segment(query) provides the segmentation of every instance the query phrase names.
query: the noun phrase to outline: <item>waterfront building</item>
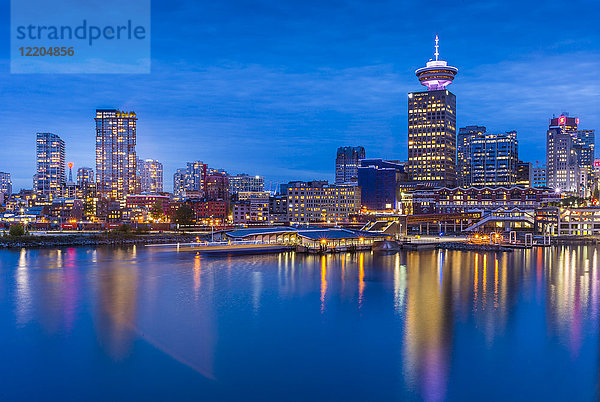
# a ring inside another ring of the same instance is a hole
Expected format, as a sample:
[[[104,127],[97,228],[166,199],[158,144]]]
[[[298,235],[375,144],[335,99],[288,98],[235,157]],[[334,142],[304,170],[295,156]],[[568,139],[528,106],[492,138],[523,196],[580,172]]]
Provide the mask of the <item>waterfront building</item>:
[[[137,163],[137,169],[140,180],[140,192],[151,194],[155,194],[163,192],[163,165],[159,161],[152,159],[147,159],[143,160],[139,159]]]
[[[285,223],[289,222],[288,220],[287,193],[285,194],[280,194],[269,197],[269,213],[270,221],[275,222],[280,222]]]
[[[361,194],[361,205],[372,211],[395,210],[400,209],[401,192],[399,184],[406,181],[407,177],[404,165],[396,161],[384,161],[381,159],[365,159],[360,161],[360,166],[358,172],[358,184]]]
[[[600,207],[585,207],[583,208],[560,208],[558,212],[558,229],[556,234],[570,236],[596,236],[600,235]]]
[[[264,191],[264,177],[258,176],[250,176],[246,174],[239,174],[234,176],[229,175],[229,194],[235,195],[241,192],[260,192]]]
[[[0,172],[0,194],[4,195],[4,197],[9,197],[12,193],[12,185],[11,174],[9,173],[4,172]]]
[[[228,202],[225,200],[214,200],[192,199],[185,202],[194,210],[197,223],[212,226],[224,224],[227,220],[229,211],[228,206]]]
[[[51,133],[37,133],[36,148],[36,173],[34,176],[34,190],[37,195],[44,198],[55,198],[60,197],[63,184],[65,181],[65,143],[58,135]]]
[[[96,128],[96,169],[97,191],[99,196],[117,200],[125,200],[126,195],[135,194],[136,186],[136,130],[137,118],[135,112],[124,112],[113,109],[97,109],[95,118]]]
[[[57,198],[52,200],[52,202],[48,209],[48,216],[51,220],[55,220],[59,223],[65,223],[72,220],[79,221],[82,219],[84,210],[83,201],[78,199],[70,198]]]
[[[170,209],[170,198],[167,196],[152,194],[143,194],[141,195],[128,195],[126,198],[126,207],[130,214],[130,216],[137,216],[142,218],[137,220],[140,222],[144,222],[148,221],[148,215],[157,221],[167,216]]]
[[[95,216],[101,221],[107,223],[119,223],[123,221],[123,209],[119,200],[114,200],[106,198],[98,198],[95,202]]]
[[[270,221],[270,213],[269,202],[270,194],[267,192],[240,192],[238,195],[238,201],[233,205],[232,212],[233,224],[239,224],[266,223]]]
[[[421,189],[412,193],[412,207],[414,215],[425,214],[448,213],[463,213],[477,211],[488,213],[501,209],[511,210],[515,208],[522,210],[533,210],[551,202],[560,201],[560,195],[549,189],[512,186],[510,187],[475,187],[465,188],[461,187],[449,188]]]
[[[470,126],[459,130],[460,159],[459,166],[459,181],[465,186],[510,186],[516,183],[518,159],[518,144],[516,131],[499,134],[486,133],[484,127]]]
[[[335,165],[335,184],[340,185],[344,184],[355,185],[358,183],[358,170],[361,160],[365,158],[365,149],[361,146],[353,147],[349,146],[338,148]]]
[[[535,187],[547,187],[547,167],[545,164],[541,165],[537,162],[536,161],[536,166],[533,167],[533,182],[532,186]]]
[[[288,219],[290,223],[319,223],[346,222],[350,214],[355,213],[360,209],[360,188],[356,186],[340,185],[331,185],[326,181],[320,181],[302,182],[298,181],[288,183],[287,196],[288,194]]]
[[[422,85],[426,86],[428,90],[423,92],[413,92],[408,94],[408,171],[409,179],[419,182],[440,185],[454,185],[456,181],[456,96],[445,88],[453,81],[458,71],[455,67],[448,66],[447,61],[439,60],[438,39],[436,35],[435,60],[428,61],[425,67],[419,69],[415,72]]]
[[[533,171],[533,164],[530,162],[525,162],[519,161],[517,164],[516,175],[516,179],[515,184],[518,186],[529,187],[533,187],[533,180],[534,176]]]
[[[472,181],[471,168],[472,168],[471,159],[472,151],[471,153],[472,137],[486,133],[486,127],[482,126],[472,125],[460,128],[457,137],[457,142],[456,146],[457,150],[456,163],[457,182],[458,186],[470,186]]]

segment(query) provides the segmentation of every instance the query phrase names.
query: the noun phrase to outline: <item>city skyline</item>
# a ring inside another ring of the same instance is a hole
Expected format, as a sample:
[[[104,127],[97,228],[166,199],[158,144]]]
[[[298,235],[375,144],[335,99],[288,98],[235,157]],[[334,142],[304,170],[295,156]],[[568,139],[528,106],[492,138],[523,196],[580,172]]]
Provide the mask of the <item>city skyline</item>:
[[[137,154],[163,162],[167,179],[186,161],[200,160],[233,173],[242,172],[264,176],[266,183],[333,178],[330,159],[340,145],[363,145],[369,158],[407,160],[406,93],[422,89],[413,72],[433,56],[433,38],[439,33],[441,56],[460,69],[459,80],[451,87],[457,98],[457,127],[485,125],[490,132],[518,131],[524,161],[545,161],[545,135],[549,118],[565,111],[581,118],[581,126],[592,129],[599,127],[598,104],[599,85],[593,78],[599,58],[595,31],[589,33],[590,12],[573,12],[577,19],[569,20],[561,32],[529,30],[517,36],[492,28],[501,26],[501,16],[512,11],[511,4],[468,5],[459,12],[443,6],[427,27],[398,17],[415,10],[416,4],[402,4],[405,9],[386,4],[376,10],[360,4],[346,5],[340,18],[330,21],[327,5],[317,9],[301,6],[297,17],[285,12],[286,6],[267,3],[247,17],[239,28],[224,28],[223,20],[241,21],[242,15],[226,16],[224,4],[205,11],[205,25],[196,26],[185,16],[198,7],[183,1],[171,10],[159,1],[152,8],[183,18],[178,28],[160,19],[153,24],[153,72],[148,75],[9,75],[6,51],[2,57],[3,96],[0,117],[0,129],[9,134],[0,153],[0,170],[12,173],[13,191],[29,187],[36,156],[31,152],[36,132],[54,132],[66,141],[66,159],[78,166],[93,166],[94,132],[92,120],[95,108],[109,107],[135,111],[139,117]],[[511,29],[517,32],[527,24],[544,25],[560,8],[552,3],[536,7],[536,15],[518,15]],[[291,29],[272,39],[273,32],[262,23],[280,19],[277,27],[293,26],[303,16],[313,18],[321,29],[319,36],[303,28]],[[356,23],[368,26],[373,35],[363,38],[357,29],[345,32],[344,28]],[[486,35],[473,35],[475,28],[485,23],[475,18],[486,14]],[[187,49],[198,34],[208,39]],[[180,44],[173,45],[187,30],[191,35]],[[442,21],[455,18],[452,29]]]

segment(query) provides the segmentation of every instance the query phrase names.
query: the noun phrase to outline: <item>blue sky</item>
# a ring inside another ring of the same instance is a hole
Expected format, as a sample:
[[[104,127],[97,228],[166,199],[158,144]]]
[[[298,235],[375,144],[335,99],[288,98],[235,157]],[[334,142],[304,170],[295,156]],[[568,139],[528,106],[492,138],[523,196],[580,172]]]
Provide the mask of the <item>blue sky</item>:
[[[487,1],[425,2],[395,1],[219,1],[152,1],[152,73],[136,75],[14,74],[9,73],[9,2],[2,0],[0,12],[0,136],[0,171],[11,171],[15,190],[31,187],[35,166],[35,132],[54,132],[66,140],[67,160],[79,166],[94,166],[95,137],[93,120],[95,107],[113,107],[137,112],[138,118],[138,156],[160,160],[165,165],[165,189],[172,189],[172,172],[192,160],[203,160],[211,166],[230,171],[264,175],[268,185],[295,179],[332,179],[336,147],[347,145],[364,145],[368,157],[406,159],[407,92],[422,89],[413,73],[432,56],[434,34],[440,34],[440,56],[460,70],[450,89],[457,96],[457,126],[480,124],[495,132],[517,129],[522,159],[533,161],[545,159],[545,131],[550,117],[563,111],[580,117],[581,128],[600,129],[600,29],[596,26],[600,8],[596,1],[544,2]]]

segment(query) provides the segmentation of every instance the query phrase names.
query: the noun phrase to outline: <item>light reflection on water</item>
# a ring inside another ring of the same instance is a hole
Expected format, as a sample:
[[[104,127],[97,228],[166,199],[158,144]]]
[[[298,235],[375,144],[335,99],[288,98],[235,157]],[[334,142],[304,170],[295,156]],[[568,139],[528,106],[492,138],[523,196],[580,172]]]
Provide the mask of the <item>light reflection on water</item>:
[[[298,255],[290,253],[261,256],[209,257],[187,252],[166,252],[151,248],[34,250],[0,251],[0,288],[7,291],[0,299],[2,329],[0,351],[23,364],[0,372],[8,380],[31,376],[33,366],[56,364],[51,360],[41,360],[32,350],[68,357],[59,362],[60,371],[71,374],[78,386],[51,376],[28,394],[8,386],[8,397],[40,397],[48,388],[86,396],[85,386],[101,378],[110,378],[115,396],[133,385],[137,397],[201,396],[205,399],[307,399],[328,394],[351,400],[403,398],[431,400],[480,398],[490,386],[499,390],[485,399],[507,399],[514,395],[530,398],[560,399],[565,398],[597,399],[598,387],[600,277],[597,247],[567,246],[502,253],[479,253],[441,250],[387,254]],[[93,399],[108,399],[110,390],[87,396]],[[558,390],[544,391],[544,381],[560,385]],[[121,370],[128,375],[112,377]]]

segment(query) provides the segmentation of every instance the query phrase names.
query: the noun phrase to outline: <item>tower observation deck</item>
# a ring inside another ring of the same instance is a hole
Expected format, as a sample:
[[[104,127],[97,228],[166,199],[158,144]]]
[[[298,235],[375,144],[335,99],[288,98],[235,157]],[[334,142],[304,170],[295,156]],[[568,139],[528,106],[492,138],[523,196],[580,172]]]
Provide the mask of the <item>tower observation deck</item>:
[[[459,69],[448,65],[446,61],[439,60],[439,39],[436,34],[435,43],[435,60],[431,60],[426,63],[426,67],[423,67],[415,71],[415,73],[422,85],[426,86],[430,90],[443,90],[450,84],[451,84]]]

